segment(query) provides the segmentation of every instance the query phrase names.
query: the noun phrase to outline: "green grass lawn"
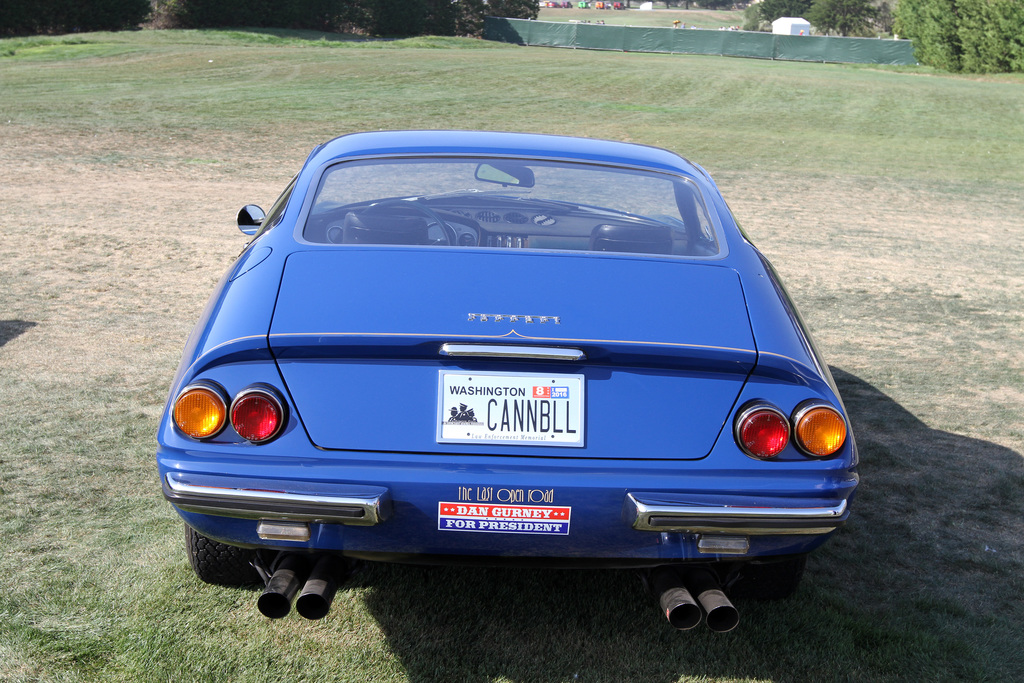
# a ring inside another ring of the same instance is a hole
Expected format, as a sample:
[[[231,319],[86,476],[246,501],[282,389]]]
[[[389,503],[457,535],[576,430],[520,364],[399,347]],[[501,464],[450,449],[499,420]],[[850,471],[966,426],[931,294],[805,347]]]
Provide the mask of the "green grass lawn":
[[[1024,667],[1024,550],[1024,79],[1019,75],[964,78],[923,69],[789,63],[697,56],[628,54],[518,47],[460,38],[378,42],[298,32],[143,32],[0,41],[0,484],[0,681],[103,680],[597,681],[1016,680]],[[711,171],[745,229],[775,263],[836,373],[860,445],[862,482],[850,524],[813,556],[798,594],[780,603],[741,602],[741,625],[729,634],[672,631],[631,572],[434,568],[369,565],[353,578],[326,619],[266,621],[255,609],[256,592],[212,587],[196,581],[184,555],[182,524],[161,496],[153,455],[156,425],[184,340],[214,284],[245,242],[232,224],[236,208],[251,201],[267,207],[316,143],[347,132],[395,128],[480,128],[583,135],[658,145],[680,153]]]

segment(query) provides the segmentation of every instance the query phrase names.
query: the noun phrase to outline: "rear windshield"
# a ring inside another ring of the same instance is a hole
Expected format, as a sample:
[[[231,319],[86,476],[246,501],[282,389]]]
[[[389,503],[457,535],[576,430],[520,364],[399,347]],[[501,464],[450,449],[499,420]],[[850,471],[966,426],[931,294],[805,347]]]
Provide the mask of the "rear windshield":
[[[719,239],[698,187],[686,178],[660,173],[578,163],[499,159],[430,159],[393,159],[344,162],[328,169],[322,178],[302,233],[305,240],[316,243],[412,245],[621,252],[706,257],[719,255]]]

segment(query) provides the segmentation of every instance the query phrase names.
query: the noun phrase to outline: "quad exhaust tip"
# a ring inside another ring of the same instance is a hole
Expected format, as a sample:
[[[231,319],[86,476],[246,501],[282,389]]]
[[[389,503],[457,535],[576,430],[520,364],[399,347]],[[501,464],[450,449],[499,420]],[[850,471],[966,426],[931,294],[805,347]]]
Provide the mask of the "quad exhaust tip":
[[[317,561],[304,586],[301,593],[296,601],[296,609],[300,615],[307,619],[316,620],[325,617],[328,613],[338,588],[338,578],[343,575],[344,563],[341,559],[331,555],[324,555]]]
[[[701,608],[684,585],[674,570],[668,567],[658,567],[650,572],[650,587],[658,601],[662,612],[672,626],[680,630],[689,630],[697,626],[701,622],[702,614]]]
[[[290,613],[293,602],[298,613],[306,619],[315,620],[323,618],[328,614],[339,585],[348,575],[348,565],[345,559],[332,555],[309,556],[297,554],[281,554],[271,566],[272,573],[262,570],[266,585],[257,602],[258,609],[265,616],[271,619],[283,618]]]
[[[339,586],[348,576],[351,567],[344,558],[328,554],[315,556],[287,553],[278,556],[268,571],[261,566],[257,566],[267,585],[257,601],[258,610],[269,619],[281,619],[290,613],[293,602],[299,615],[310,620],[322,619],[328,614]],[[658,601],[662,613],[670,624],[678,630],[691,630],[704,621],[713,632],[727,632],[733,630],[739,623],[738,612],[721,589],[720,585],[713,572],[705,568],[681,568],[662,566],[650,570],[644,577],[646,585]]]
[[[738,612],[721,589],[716,577],[710,570],[702,568],[685,569],[663,566],[650,571],[648,579],[650,590],[658,601],[662,612],[672,626],[680,630],[689,630],[697,626],[703,618],[709,629],[715,632],[728,632],[735,628],[739,621]]]
[[[303,556],[295,554],[287,554],[279,557],[263,592],[257,602],[258,609],[265,616],[272,619],[278,619],[287,616],[291,609],[292,602],[304,582],[308,568],[307,560]]]

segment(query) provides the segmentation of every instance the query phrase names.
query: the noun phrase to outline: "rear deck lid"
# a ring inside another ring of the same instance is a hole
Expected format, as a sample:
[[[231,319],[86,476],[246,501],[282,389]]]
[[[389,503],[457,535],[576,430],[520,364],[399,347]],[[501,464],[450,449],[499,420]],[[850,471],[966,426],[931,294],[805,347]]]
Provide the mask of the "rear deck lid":
[[[297,252],[287,260],[269,339],[301,419],[314,443],[323,448],[412,452],[531,454],[560,457],[700,458],[711,449],[757,356],[737,272],[723,266],[660,258],[487,250],[411,249],[381,247]],[[583,350],[586,359],[576,361],[450,357],[440,353],[443,344],[567,347]],[[450,422],[478,423],[461,439]],[[556,399],[543,393],[543,386],[555,388]],[[544,410],[548,416],[546,434],[540,429]],[[478,395],[465,387],[491,387]]]

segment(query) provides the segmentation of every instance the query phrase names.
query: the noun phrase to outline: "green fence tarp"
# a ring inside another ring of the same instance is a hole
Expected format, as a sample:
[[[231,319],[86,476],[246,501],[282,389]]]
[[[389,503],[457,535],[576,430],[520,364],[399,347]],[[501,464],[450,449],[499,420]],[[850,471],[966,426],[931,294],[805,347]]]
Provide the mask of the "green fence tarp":
[[[533,25],[529,29],[529,44],[538,46],[559,47],[564,46],[577,47],[577,30],[578,24],[555,22],[529,22]]]
[[[529,44],[527,38],[523,33],[528,29],[530,22],[515,22],[503,19],[492,17],[486,17],[485,22],[484,39],[498,42],[503,42],[524,45]]]
[[[673,36],[673,52],[689,54],[723,55],[749,57],[769,59],[773,58],[773,46],[770,34],[747,32],[721,31],[712,31],[693,29],[661,29]]]
[[[911,41],[817,36],[789,36],[755,32],[615,26],[584,23],[546,22],[486,17],[484,39],[526,45],[640,52],[717,55],[797,61],[888,64],[895,65],[916,65]]]
[[[624,34],[624,50],[632,52],[648,52],[667,53],[672,52],[671,32],[660,28],[626,27]]]
[[[607,26],[591,24],[577,24],[577,42],[570,47],[583,47],[589,49],[622,51],[623,47],[623,35],[625,27],[619,26]]]
[[[721,32],[725,37],[725,45],[727,49],[723,54],[734,56],[753,58],[772,59],[774,55],[774,40],[771,34],[756,32],[725,31]]]
[[[911,41],[899,40],[881,40],[865,38],[850,38],[831,44],[827,61],[838,62],[900,65],[917,64]]]
[[[820,36],[804,36],[776,35],[774,57],[780,60],[826,62],[827,45],[829,38]]]

